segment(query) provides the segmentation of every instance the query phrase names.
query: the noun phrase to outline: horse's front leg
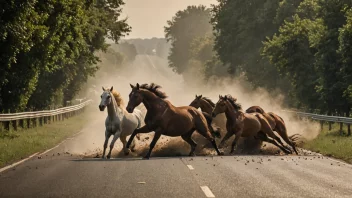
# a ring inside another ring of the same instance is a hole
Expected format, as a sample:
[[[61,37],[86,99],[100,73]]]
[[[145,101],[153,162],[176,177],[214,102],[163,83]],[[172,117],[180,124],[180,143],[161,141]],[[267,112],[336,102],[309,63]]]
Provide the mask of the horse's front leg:
[[[235,132],[235,137],[232,143],[230,154],[233,154],[236,148],[237,148],[237,144],[242,134],[242,128],[241,130],[236,133]]]
[[[161,130],[160,128],[156,130],[155,129],[155,133],[152,141],[150,145],[150,146],[148,153],[142,158],[145,159],[149,159],[152,151],[155,146],[155,145],[160,137],[161,135]]]
[[[118,130],[114,135],[113,139],[110,144],[110,148],[109,152],[107,156],[108,159],[110,159],[112,150],[116,141],[120,136],[121,134],[121,130]]]
[[[103,147],[103,152],[102,159],[104,159],[105,158],[105,154],[108,143],[109,137],[110,139],[111,134],[107,132],[107,129],[105,132],[105,139]]]
[[[221,141],[219,145],[219,148],[222,148],[227,140],[234,135],[234,134],[231,130],[227,132],[224,137]]]
[[[151,130],[146,126],[148,125],[144,125],[143,127],[136,129],[134,131],[130,137],[126,145],[126,147],[128,150],[135,136],[140,133],[148,133],[152,131],[153,130]]]

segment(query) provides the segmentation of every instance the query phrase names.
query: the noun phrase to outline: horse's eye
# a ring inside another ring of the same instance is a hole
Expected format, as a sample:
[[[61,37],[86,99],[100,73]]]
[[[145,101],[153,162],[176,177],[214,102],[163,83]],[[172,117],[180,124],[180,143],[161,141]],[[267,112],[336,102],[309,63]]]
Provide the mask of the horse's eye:
[[[102,94],[101,97],[102,99]]]
[[[108,98],[112,97],[110,96],[109,94]]]

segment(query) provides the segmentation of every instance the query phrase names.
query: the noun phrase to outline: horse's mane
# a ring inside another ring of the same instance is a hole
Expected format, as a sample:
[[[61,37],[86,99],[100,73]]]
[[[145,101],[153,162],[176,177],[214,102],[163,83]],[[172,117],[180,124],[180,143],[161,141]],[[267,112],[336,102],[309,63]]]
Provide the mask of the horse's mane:
[[[204,97],[201,98],[203,99],[209,103],[212,107],[215,107],[214,101],[213,103],[210,98]]]
[[[163,92],[158,89],[162,87],[161,86],[154,83],[149,84],[151,85],[145,84],[140,85],[140,88],[145,89],[152,92],[159,97],[163,99],[167,98],[167,95]]]
[[[122,107],[120,106],[124,104],[124,103],[120,93],[114,90],[111,92],[114,97],[116,102],[119,107]]]
[[[229,95],[226,95],[227,100],[229,101],[231,105],[235,108],[236,111],[242,110],[242,108],[241,104],[237,103],[236,104],[237,99],[232,97],[232,96],[228,94]]]

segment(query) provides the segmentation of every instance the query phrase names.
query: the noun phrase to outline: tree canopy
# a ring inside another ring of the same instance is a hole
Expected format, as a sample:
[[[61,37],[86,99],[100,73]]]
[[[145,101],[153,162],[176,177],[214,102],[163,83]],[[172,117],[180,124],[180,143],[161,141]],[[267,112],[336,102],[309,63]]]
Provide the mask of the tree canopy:
[[[61,102],[72,99],[79,90],[88,77],[93,75],[97,69],[96,63],[98,59],[93,53],[98,50],[106,50],[105,38],[109,38],[116,42],[131,29],[125,20],[120,20],[122,0],[93,1],[87,0],[68,0],[64,1],[50,0],[45,1],[39,0],[8,0],[0,2],[0,43],[1,47],[0,66],[0,111],[22,111],[26,109],[41,109],[46,108],[60,96]]]

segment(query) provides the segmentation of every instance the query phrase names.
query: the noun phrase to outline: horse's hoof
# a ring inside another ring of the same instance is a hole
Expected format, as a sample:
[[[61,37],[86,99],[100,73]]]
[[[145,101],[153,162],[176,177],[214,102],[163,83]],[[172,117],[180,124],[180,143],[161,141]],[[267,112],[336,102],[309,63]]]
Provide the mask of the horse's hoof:
[[[145,160],[149,160],[150,157],[149,156],[145,156],[141,159]]]
[[[222,156],[224,155],[224,152],[220,152],[219,155]]]
[[[191,156],[195,157],[196,156],[195,153],[190,153],[189,156]]]
[[[110,159],[111,156],[109,155],[108,154],[107,159]]]
[[[129,150],[128,152],[124,152],[125,157],[126,156],[129,155]]]

